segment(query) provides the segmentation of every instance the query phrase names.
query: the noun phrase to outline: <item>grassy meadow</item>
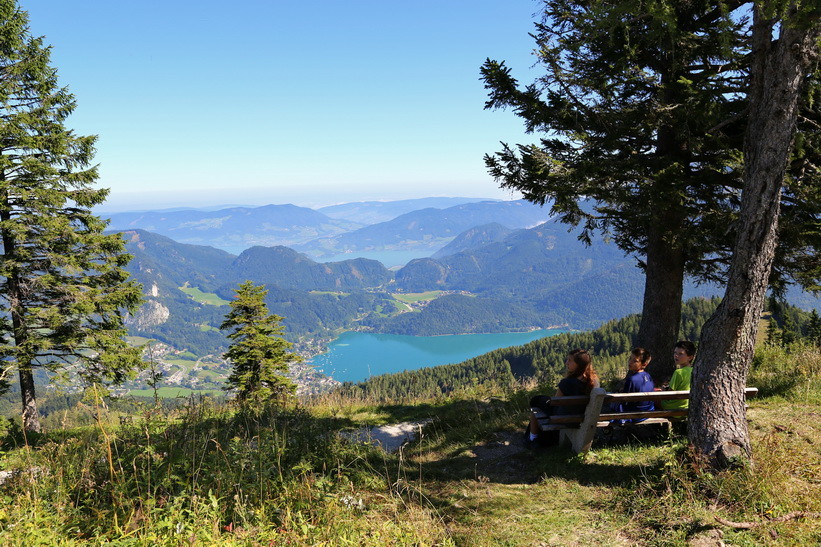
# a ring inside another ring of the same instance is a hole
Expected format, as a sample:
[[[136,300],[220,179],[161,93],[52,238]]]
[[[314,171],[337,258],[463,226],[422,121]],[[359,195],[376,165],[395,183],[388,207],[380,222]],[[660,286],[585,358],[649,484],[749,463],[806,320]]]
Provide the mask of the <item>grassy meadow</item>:
[[[740,545],[808,545],[821,543],[821,357],[816,347],[760,347],[748,383],[761,389],[761,397],[750,401],[749,422],[754,448],[754,467],[713,474],[693,464],[687,457],[686,438],[676,435],[642,439],[599,439],[587,455],[575,455],[566,449],[528,450],[521,441],[530,390],[509,393],[461,393],[445,399],[419,401],[406,405],[374,405],[329,395],[283,409],[272,407],[250,411],[196,397],[173,411],[147,405],[127,421],[95,399],[84,403],[94,409],[91,425],[65,427],[25,439],[17,427],[8,423],[0,458],[0,544],[5,545],[465,545],[683,545],[691,543]],[[347,434],[361,428],[430,419],[418,439],[391,453]]]
[[[428,302],[437,298],[443,294],[443,291],[425,291],[427,292],[415,293],[392,293],[391,296],[398,301],[410,304],[416,304],[422,302]]]
[[[178,288],[198,303],[216,306],[221,306],[228,305],[230,302],[213,293],[206,293],[195,287],[191,287],[187,284]]]

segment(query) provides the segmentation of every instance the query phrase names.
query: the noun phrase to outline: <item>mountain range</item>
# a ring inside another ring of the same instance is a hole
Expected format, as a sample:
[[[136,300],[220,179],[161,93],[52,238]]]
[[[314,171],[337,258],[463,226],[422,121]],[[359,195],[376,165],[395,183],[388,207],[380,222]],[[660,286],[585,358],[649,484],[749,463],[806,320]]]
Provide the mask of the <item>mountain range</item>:
[[[484,198],[442,197],[429,197],[423,198],[388,201],[372,201],[345,203],[317,208],[317,211],[333,219],[345,220],[363,225],[370,225],[388,221],[407,213],[428,208],[443,209],[454,206],[484,201],[494,201]]]
[[[365,329],[384,333],[424,335],[523,330],[558,325],[583,329],[640,311],[644,279],[633,258],[626,257],[615,245],[598,240],[586,247],[556,219],[543,222],[545,211],[524,202],[478,201],[438,209],[430,208],[409,212],[364,228],[348,219],[330,219],[349,223],[349,232],[298,245],[303,249],[379,248],[424,249],[429,256],[413,260],[394,272],[378,261],[362,258],[324,263],[288,245],[251,246],[236,254],[205,245],[185,243],[142,229],[123,230],[128,250],[134,257],[127,269],[145,288],[146,305],[128,321],[131,333],[151,337],[199,355],[220,352],[226,341],[219,327],[238,284],[248,279],[267,288],[266,302],[271,312],[282,316],[288,338],[309,354],[344,330]],[[382,201],[332,209],[333,214],[363,217],[370,207],[385,212]],[[180,211],[190,223],[205,225],[204,219],[242,208],[209,212]],[[685,297],[719,295],[716,287],[687,287]],[[301,219],[329,219],[302,213],[301,208],[285,208]],[[248,241],[254,236],[235,231],[229,236]],[[239,231],[240,221],[236,220],[226,229]],[[214,227],[213,238],[225,237]],[[154,218],[149,213],[141,213],[140,219]]]
[[[363,225],[345,220],[333,219],[317,211],[308,208],[288,205],[268,205],[260,207],[237,207],[207,211],[188,209],[174,211],[110,213],[109,229],[118,231],[139,229],[161,234],[182,243],[206,245],[237,253],[253,245],[290,245],[307,242],[320,237],[328,237],[358,228]]]
[[[405,250],[435,251],[449,242],[462,231],[481,224],[497,222],[513,229],[536,225],[549,217],[547,210],[522,200],[514,201],[484,200],[465,198],[423,198],[396,202],[365,202],[327,207],[317,210],[291,205],[270,205],[259,207],[240,207],[203,211],[189,209],[166,211],[121,212],[110,215],[109,230],[143,230],[163,235],[181,243],[206,245],[237,254],[253,246],[288,246],[318,258],[356,251]]]
[[[512,201],[486,201],[462,204],[443,209],[427,208],[405,213],[393,219],[364,227],[334,236],[318,238],[310,242],[294,245],[297,249],[318,257],[356,251],[414,250],[425,252],[434,252],[447,244],[464,231],[477,226],[490,223],[503,223],[509,230],[537,225],[549,219],[548,210],[523,200]]]

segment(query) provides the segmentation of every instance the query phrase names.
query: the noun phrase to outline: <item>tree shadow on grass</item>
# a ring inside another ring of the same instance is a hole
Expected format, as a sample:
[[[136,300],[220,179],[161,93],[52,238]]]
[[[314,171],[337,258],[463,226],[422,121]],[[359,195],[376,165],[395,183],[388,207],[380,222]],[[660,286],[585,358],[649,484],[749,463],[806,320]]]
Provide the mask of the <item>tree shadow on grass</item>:
[[[549,478],[557,478],[578,483],[585,486],[602,486],[617,487],[629,484],[647,475],[648,467],[633,463],[605,463],[585,461],[566,447],[553,447],[541,449],[531,449],[510,444],[503,444],[507,441],[492,441],[488,443],[469,447],[440,460],[423,464],[426,475],[441,480],[474,480],[504,484],[535,484]]]
[[[653,434],[646,432],[637,437],[631,434],[624,434],[605,439],[601,437],[595,441],[593,447],[593,457],[574,454],[568,446],[537,447],[525,442],[523,427],[517,430],[504,429],[492,431],[484,435],[476,442],[460,444],[443,435],[436,442],[409,446],[408,454],[423,453],[427,447],[429,453],[439,456],[432,458],[421,458],[427,471],[440,479],[479,480],[505,484],[533,484],[552,477],[577,482],[582,485],[621,486],[659,472],[660,467],[635,463],[634,453],[630,447],[661,447],[670,441],[667,434]],[[595,453],[599,451],[611,450],[607,457],[613,461],[603,462],[595,461]]]
[[[551,477],[577,482],[583,485],[620,486],[631,483],[648,474],[648,467],[630,461],[630,450],[624,450],[624,462],[599,462],[586,460],[565,447],[531,448],[524,441],[524,417],[526,413],[526,398],[516,397],[511,400],[496,399],[478,400],[461,400],[413,405],[379,405],[379,422],[396,424],[433,420],[421,428],[421,437],[386,451],[395,464],[414,468],[410,473],[417,473],[420,464],[426,477],[440,481],[478,480],[504,484],[534,484]],[[637,435],[622,433],[634,431],[629,427],[605,439],[600,433],[592,449],[617,448],[626,445],[658,445],[668,442],[669,437],[650,426],[634,426]],[[336,421],[334,425],[338,428],[344,422]]]

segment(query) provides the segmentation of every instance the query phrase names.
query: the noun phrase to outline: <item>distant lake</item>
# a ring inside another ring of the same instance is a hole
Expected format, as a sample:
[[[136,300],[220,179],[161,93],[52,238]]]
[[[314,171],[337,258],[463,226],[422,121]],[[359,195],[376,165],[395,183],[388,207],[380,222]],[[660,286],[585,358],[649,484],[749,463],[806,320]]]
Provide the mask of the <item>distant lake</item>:
[[[471,334],[434,336],[414,336],[352,332],[345,332],[329,346],[329,351],[314,357],[309,362],[323,372],[337,380],[358,382],[373,376],[440,365],[457,363],[500,348],[522,345],[541,338],[562,333],[566,329],[544,329],[523,333]]]

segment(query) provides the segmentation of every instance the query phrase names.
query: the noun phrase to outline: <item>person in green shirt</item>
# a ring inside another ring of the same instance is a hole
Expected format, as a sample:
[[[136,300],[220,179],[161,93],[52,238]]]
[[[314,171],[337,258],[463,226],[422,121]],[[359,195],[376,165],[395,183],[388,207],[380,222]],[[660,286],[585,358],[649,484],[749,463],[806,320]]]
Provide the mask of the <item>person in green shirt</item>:
[[[676,343],[673,356],[677,369],[673,374],[669,384],[669,389],[674,391],[685,390],[690,390],[692,373],[693,369],[692,365],[695,354],[695,346],[691,341],[683,340]],[[678,410],[687,409],[689,401],[685,400],[677,400],[661,401],[662,408],[666,410]]]

